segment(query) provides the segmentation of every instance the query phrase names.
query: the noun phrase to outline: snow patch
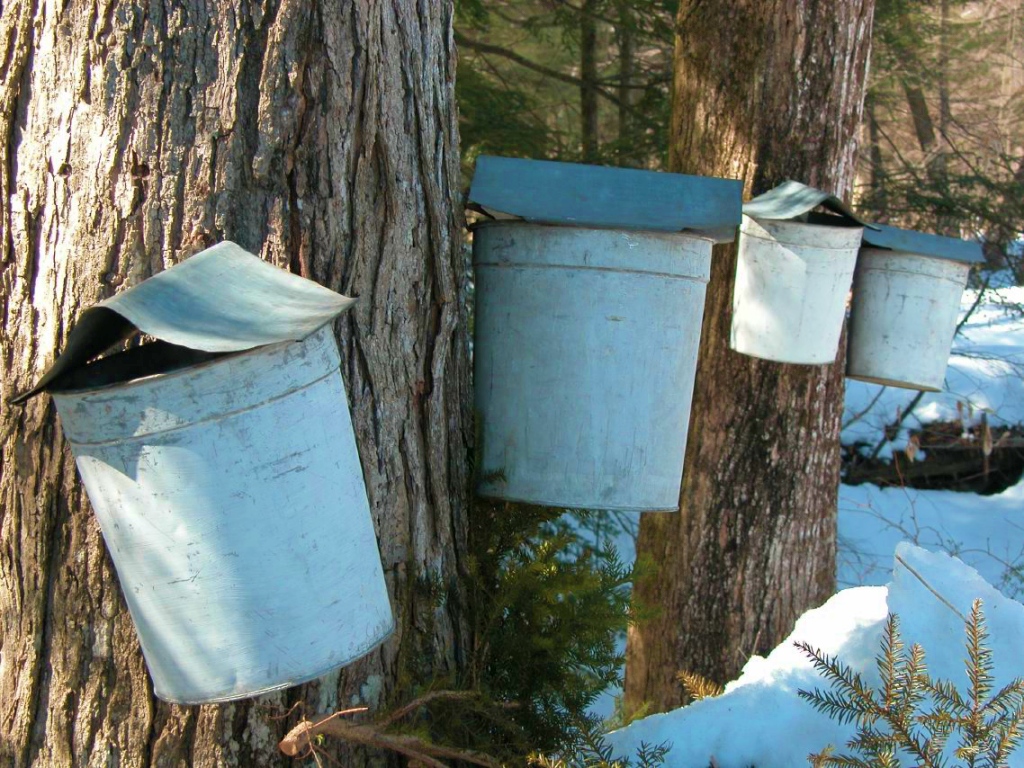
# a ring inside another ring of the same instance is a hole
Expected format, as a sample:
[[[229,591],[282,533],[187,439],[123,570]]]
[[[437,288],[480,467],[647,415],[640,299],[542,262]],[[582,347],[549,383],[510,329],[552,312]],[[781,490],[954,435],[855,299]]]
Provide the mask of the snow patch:
[[[641,744],[671,743],[665,768],[691,768],[715,763],[722,768],[787,768],[807,764],[807,756],[833,743],[840,751],[854,732],[854,725],[839,725],[798,697],[797,691],[827,688],[806,657],[792,644],[802,640],[830,655],[835,655],[862,675],[870,686],[880,683],[874,661],[888,612],[898,614],[905,644],[918,643],[925,649],[928,668],[933,677],[951,680],[963,691],[966,686],[963,620],[976,597],[983,600],[995,667],[996,689],[1024,673],[1024,661],[1017,646],[1024,633],[1024,607],[993,588],[977,572],[958,559],[903,543],[897,547],[892,579],[886,587],[857,587],[841,591],[821,607],[803,614],[791,635],[765,658],[751,657],[738,679],[728,685],[723,695],[663,714],[649,716],[609,735],[608,739],[621,759],[633,755]],[[1024,768],[1024,752],[1017,752],[1009,760],[1011,768]]]

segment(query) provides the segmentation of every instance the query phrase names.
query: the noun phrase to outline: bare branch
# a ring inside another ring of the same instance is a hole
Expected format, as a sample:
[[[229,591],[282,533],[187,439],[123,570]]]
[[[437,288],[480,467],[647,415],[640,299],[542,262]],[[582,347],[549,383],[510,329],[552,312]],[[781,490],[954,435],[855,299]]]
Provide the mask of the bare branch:
[[[429,768],[448,768],[436,758],[446,758],[463,761],[486,768],[502,768],[501,764],[489,756],[467,750],[462,750],[429,743],[415,736],[384,733],[374,726],[349,723],[328,715],[322,715],[315,721],[305,720],[292,729],[279,743],[279,748],[284,754],[295,757],[312,750],[315,738],[320,735],[332,736],[344,741],[369,747],[389,750],[421,762]]]
[[[481,42],[467,37],[462,33],[456,30],[453,35],[457,46],[482,53],[500,56],[521,66],[548,77],[579,87],[588,85],[586,80],[537,63],[530,60],[512,50],[496,45]],[[621,106],[620,100],[606,89],[590,83],[600,95],[617,106]]]
[[[502,768],[501,764],[490,756],[477,752],[431,743],[413,735],[387,733],[386,729],[424,705],[436,700],[461,700],[477,698],[479,694],[474,691],[436,691],[424,695],[375,722],[371,724],[356,724],[340,720],[339,716],[366,711],[361,708],[314,716],[299,723],[279,742],[279,748],[285,755],[296,757],[315,752],[316,737],[329,736],[354,744],[392,751],[418,761],[428,768],[447,768],[438,758],[445,758],[469,763],[487,768]]]
[[[452,691],[444,690],[427,693],[382,718],[377,722],[377,726],[385,729],[402,719],[421,707],[438,700],[467,700],[480,698],[476,691]]]

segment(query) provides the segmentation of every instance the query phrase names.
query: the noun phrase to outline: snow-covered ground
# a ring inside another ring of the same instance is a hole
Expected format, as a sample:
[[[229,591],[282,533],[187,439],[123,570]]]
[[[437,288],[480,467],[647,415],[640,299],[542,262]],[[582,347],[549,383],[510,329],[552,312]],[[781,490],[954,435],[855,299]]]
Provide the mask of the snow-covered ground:
[[[899,488],[881,489],[873,485],[840,486],[837,579],[840,587],[886,584],[890,578],[892,553],[897,543],[904,540],[959,556],[1012,598],[1024,596],[1024,482],[992,496],[946,491],[921,491]],[[933,421],[963,421],[966,427],[978,422],[984,412],[991,426],[1024,425],[1024,287],[1011,287],[987,292],[981,303],[973,290],[964,293],[962,311],[968,318],[955,342],[947,371],[945,392],[926,393],[900,431],[878,454],[884,458],[906,447],[910,431]],[[899,409],[905,409],[918,392],[848,380],[842,443],[874,445],[880,440],[887,423],[893,422]]]
[[[985,579],[1011,597],[1024,598],[1024,481],[999,494],[988,496],[948,491],[920,491],[898,488],[879,488],[869,484],[841,487],[839,504],[837,581],[840,588],[861,585],[885,585],[892,577],[892,552],[900,541],[910,541],[934,551],[943,551],[955,555],[979,571]]]
[[[837,577],[841,591],[823,606],[802,616],[792,636],[766,658],[753,657],[723,696],[639,721],[610,737],[624,757],[642,742],[674,744],[666,765],[702,768],[712,761],[721,768],[807,765],[807,755],[832,743],[841,750],[853,730],[834,723],[798,697],[796,690],[826,687],[792,641],[804,640],[851,665],[871,682],[878,682],[874,659],[887,612],[900,615],[905,641],[924,645],[931,674],[964,684],[963,620],[935,595],[939,594],[966,616],[975,597],[984,598],[999,681],[1024,674],[1024,657],[1018,648],[1024,635],[1024,606],[1010,598],[1024,598],[1024,481],[997,495],[843,485],[840,490]],[[946,392],[926,394],[900,432],[878,453],[883,459],[906,447],[910,431],[930,422],[960,420],[967,426],[977,423],[983,412],[992,426],[1024,424],[1024,289],[1011,287],[988,293],[981,303],[972,291],[965,292],[963,310],[971,313],[956,341],[946,377]],[[848,380],[843,443],[873,445],[917,392]],[[618,540],[624,559],[633,555],[628,536]],[[608,695],[594,710],[610,713],[612,700]],[[900,543],[911,542],[937,553],[952,553],[960,560]],[[1024,767],[1024,749],[1010,763]]]
[[[1024,672],[1020,643],[1024,633],[1024,606],[1002,595],[969,567],[948,555],[932,553],[905,543],[897,547],[894,572],[888,587],[857,587],[841,591],[821,607],[801,616],[791,636],[766,657],[753,657],[720,697],[705,699],[678,710],[645,718],[608,736],[619,757],[631,757],[641,744],[672,744],[665,763],[668,768],[701,768],[712,765],[722,768],[790,768],[808,764],[807,756],[833,744],[840,753],[856,730],[852,724],[840,725],[799,697],[798,690],[825,690],[829,687],[794,643],[801,640],[853,668],[869,686],[877,688],[880,678],[875,662],[888,612],[900,618],[900,633],[906,647],[918,642],[925,650],[927,668],[932,678],[949,680],[966,693],[964,620],[976,598],[981,598],[990,638],[996,690]],[[1024,751],[1011,756],[1009,766],[1024,766]],[[957,745],[954,740],[947,748],[947,757]]]

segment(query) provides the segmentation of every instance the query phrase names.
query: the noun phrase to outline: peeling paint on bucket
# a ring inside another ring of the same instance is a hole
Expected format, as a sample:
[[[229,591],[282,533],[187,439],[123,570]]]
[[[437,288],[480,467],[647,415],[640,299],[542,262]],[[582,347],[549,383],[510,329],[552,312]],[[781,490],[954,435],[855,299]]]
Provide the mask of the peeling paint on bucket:
[[[489,222],[474,229],[474,262],[476,271],[475,386],[480,458],[478,491],[482,496],[568,508],[646,510],[677,510],[705,295],[713,240],[688,234],[604,230],[514,222]]]

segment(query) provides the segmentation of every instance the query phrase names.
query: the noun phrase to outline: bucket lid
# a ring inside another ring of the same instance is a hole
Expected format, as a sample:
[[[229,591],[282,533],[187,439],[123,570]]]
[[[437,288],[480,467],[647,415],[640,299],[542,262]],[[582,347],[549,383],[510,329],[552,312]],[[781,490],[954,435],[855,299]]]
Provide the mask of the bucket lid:
[[[519,218],[532,222],[587,227],[676,232],[687,230],[720,242],[732,242],[741,217],[742,183],[734,180],[641,170],[490,156],[479,156],[469,195],[469,203],[491,216],[502,218]]]
[[[224,241],[84,311],[70,332],[64,350],[33,388],[10,401],[16,405],[51,387],[102,352],[141,331],[161,341],[138,349],[160,346],[161,356],[169,359],[165,364],[174,366],[174,351],[183,348],[210,353],[237,352],[273,343],[302,340],[352,305],[355,300],[274,266],[249,253],[233,242]]]
[[[860,218],[836,196],[793,180],[788,180],[744,204],[742,210],[743,214],[755,219],[788,220],[804,216],[820,206],[850,222],[871,229],[879,228]],[[828,224],[831,217],[813,217],[807,222],[814,224]]]
[[[864,245],[876,248],[907,252],[919,255],[971,264],[984,263],[985,259],[979,242],[901,229],[886,225],[879,225],[874,232],[865,231],[863,239]]]

